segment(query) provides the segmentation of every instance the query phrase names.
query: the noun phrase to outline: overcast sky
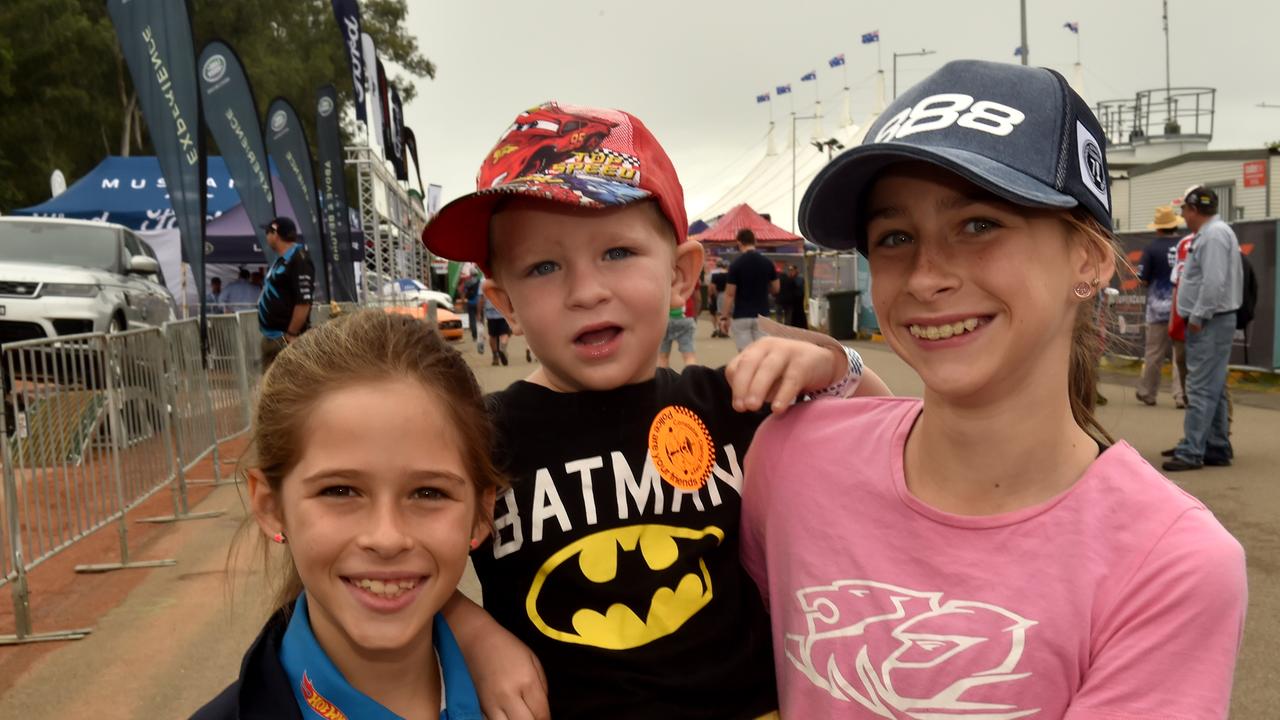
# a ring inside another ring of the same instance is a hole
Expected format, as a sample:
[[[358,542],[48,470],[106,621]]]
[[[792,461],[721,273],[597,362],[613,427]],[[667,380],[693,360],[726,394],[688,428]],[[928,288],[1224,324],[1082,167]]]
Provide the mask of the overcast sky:
[[[855,121],[865,122],[874,98],[877,46],[860,44],[861,33],[879,30],[887,82],[891,82],[891,53],[929,49],[936,55],[898,59],[899,87],[907,87],[950,59],[971,58],[1011,62],[1020,37],[1018,0],[900,0],[893,2],[790,0],[642,0],[624,3],[595,0],[512,1],[508,0],[410,0],[408,27],[439,71],[436,80],[419,82],[417,99],[405,109],[406,122],[419,136],[424,180],[442,185],[446,201],[472,190],[479,161],[519,111],[549,99],[625,109],[643,119],[667,149],[682,177],[691,219],[735,182],[762,154],[770,113],[754,97],[790,81],[798,112],[812,110],[814,83],[799,83],[800,75],[816,68],[828,118],[836,107],[844,76],[826,62],[837,53],[845,53]],[[1280,46],[1274,33],[1280,24],[1280,2],[1270,0],[1169,1],[1173,86],[1215,86],[1218,90],[1214,149],[1256,148],[1280,137],[1280,109],[1257,108],[1260,102],[1280,104]],[[1070,77],[1078,40],[1062,24],[1079,21],[1085,97],[1090,102],[1131,97],[1136,91],[1165,85],[1165,50],[1160,0],[1028,0],[1028,41],[1031,64],[1052,67]],[[776,120],[784,120],[790,108],[774,96]]]

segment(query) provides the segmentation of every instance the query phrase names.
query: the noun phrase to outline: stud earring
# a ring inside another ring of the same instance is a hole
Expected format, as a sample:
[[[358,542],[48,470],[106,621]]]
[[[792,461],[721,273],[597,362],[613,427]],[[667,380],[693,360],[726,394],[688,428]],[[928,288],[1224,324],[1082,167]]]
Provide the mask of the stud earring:
[[[1080,282],[1073,285],[1073,292],[1076,297],[1082,300],[1090,297],[1093,292],[1093,287],[1090,283]]]
[[[477,550],[480,544],[480,539],[472,538],[469,544],[472,551]]]
[[[271,537],[272,541],[278,544],[287,544],[287,537],[281,532],[277,532]]]

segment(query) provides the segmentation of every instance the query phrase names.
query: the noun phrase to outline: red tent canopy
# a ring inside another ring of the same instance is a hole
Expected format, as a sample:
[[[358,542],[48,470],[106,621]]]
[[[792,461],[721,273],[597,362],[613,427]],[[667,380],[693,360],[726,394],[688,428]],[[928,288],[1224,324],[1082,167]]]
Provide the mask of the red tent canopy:
[[[748,205],[744,203],[736,206],[726,213],[711,227],[693,238],[703,243],[736,243],[736,234],[743,229],[750,229],[754,234],[759,246],[794,245],[802,248],[803,238],[786,231],[770,222],[756,212]]]

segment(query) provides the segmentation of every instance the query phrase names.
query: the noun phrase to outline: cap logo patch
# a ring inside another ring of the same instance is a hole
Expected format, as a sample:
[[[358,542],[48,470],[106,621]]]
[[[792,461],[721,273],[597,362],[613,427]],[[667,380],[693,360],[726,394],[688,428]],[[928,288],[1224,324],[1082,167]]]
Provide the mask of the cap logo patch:
[[[1083,183],[1107,210],[1110,210],[1106,172],[1101,147],[1096,139],[1083,124],[1077,121],[1076,135],[1078,148],[1080,173]]]
[[[874,138],[876,143],[897,140],[916,134],[946,129],[954,125],[968,129],[981,131],[996,136],[1007,136],[1027,117],[1022,111],[1001,103],[987,100],[975,101],[971,95],[956,93],[944,93],[926,97],[912,107],[900,111],[883,126]]]

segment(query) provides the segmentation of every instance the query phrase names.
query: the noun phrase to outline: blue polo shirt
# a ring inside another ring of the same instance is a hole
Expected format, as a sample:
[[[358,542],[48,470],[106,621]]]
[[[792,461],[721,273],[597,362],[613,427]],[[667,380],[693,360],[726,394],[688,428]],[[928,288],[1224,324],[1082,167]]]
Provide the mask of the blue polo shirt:
[[[311,630],[305,592],[296,601],[280,650],[280,660],[304,717],[322,716],[326,708],[335,708],[348,718],[364,720],[395,720],[400,717],[350,685],[320,646]],[[433,624],[433,639],[441,675],[441,720],[483,720],[474,685],[460,649],[447,623],[441,614],[436,614]]]
[[[289,250],[274,261],[265,277],[263,290],[258,300],[258,314],[260,329],[265,338],[274,339],[283,337],[291,321],[294,308],[299,305],[311,305],[313,296],[314,269],[308,253],[300,243],[295,243]],[[304,323],[302,330],[307,329],[308,323]]]

